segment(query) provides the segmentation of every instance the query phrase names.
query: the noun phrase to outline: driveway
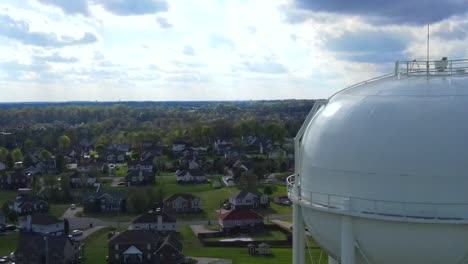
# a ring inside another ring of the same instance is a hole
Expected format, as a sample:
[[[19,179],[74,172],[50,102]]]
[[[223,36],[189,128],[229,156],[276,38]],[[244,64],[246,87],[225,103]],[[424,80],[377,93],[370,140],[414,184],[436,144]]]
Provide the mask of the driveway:
[[[83,210],[83,208],[81,207],[77,207],[73,210],[70,208],[67,209],[62,216],[63,219],[68,219],[77,217],[74,215],[79,212],[82,212]]]
[[[105,226],[96,226],[94,227],[83,231],[83,234],[75,239],[75,240],[80,241],[85,239],[92,234],[97,231],[103,228],[105,228]]]

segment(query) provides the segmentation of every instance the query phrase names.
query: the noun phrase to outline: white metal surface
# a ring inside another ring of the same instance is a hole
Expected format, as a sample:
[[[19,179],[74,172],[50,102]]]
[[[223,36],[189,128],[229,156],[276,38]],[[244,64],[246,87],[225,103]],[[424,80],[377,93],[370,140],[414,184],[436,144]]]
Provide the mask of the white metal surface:
[[[326,105],[308,117],[296,139],[296,175],[289,178],[289,196],[295,205],[300,205],[302,217],[314,239],[335,259],[341,259],[343,263],[354,263],[348,260],[354,256],[355,263],[463,263],[468,255],[468,191],[468,107],[468,74],[465,69],[468,64],[467,60],[419,62],[424,68],[416,68],[415,62],[400,62],[396,64],[394,75],[387,75],[355,85],[336,94],[326,101]]]

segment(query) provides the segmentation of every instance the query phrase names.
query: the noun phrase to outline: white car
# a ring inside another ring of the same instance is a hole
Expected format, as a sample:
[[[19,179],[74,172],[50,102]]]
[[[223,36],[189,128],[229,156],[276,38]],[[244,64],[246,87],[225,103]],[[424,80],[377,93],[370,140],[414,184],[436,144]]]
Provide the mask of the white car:
[[[76,237],[77,236],[81,236],[83,233],[83,231],[79,230],[73,230],[72,232],[72,236]]]
[[[75,204],[71,204],[70,207],[71,210],[75,210],[76,209],[76,205]]]

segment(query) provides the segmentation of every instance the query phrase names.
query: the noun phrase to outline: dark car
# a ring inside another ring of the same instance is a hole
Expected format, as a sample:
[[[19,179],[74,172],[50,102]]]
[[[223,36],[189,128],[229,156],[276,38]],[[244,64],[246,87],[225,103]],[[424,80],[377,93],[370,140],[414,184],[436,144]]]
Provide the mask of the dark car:
[[[6,225],[5,228],[5,230],[9,231],[13,231],[16,230],[17,227],[14,225],[13,225],[9,224],[11,225]]]

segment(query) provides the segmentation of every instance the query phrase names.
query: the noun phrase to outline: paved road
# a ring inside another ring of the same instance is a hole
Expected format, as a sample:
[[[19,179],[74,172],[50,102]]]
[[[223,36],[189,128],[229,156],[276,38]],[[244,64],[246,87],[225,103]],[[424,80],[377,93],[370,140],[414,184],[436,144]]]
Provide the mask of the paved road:
[[[84,211],[82,207],[76,207],[74,210],[70,208],[67,209],[62,216],[62,218],[68,218],[66,219],[73,218],[74,218],[76,214],[76,213]]]
[[[124,181],[124,177],[101,177],[101,179],[109,180],[113,180],[112,181],[110,186],[112,187],[116,187],[120,186],[117,184],[122,181]]]
[[[91,228],[83,231],[83,234],[77,238],[75,239],[78,241],[80,241],[85,239],[93,233],[103,228],[105,228],[105,226],[97,226],[92,228]]]

